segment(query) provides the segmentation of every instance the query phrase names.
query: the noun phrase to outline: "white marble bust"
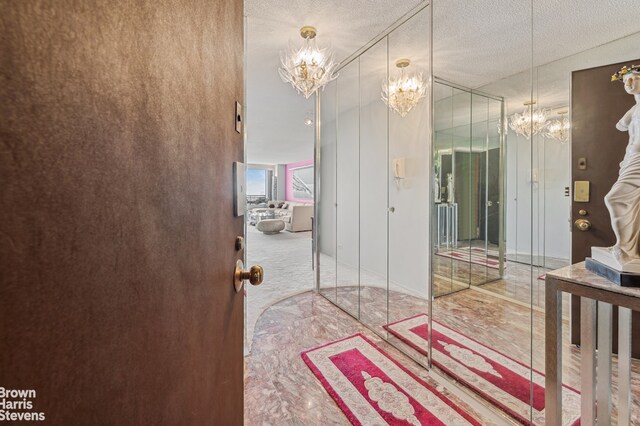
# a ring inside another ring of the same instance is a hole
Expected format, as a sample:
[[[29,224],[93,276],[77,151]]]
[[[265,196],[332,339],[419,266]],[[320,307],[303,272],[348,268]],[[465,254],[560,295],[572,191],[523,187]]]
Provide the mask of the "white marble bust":
[[[611,248],[592,247],[592,258],[622,272],[640,273],[640,68],[633,66],[629,69],[625,68],[613,76],[615,80],[621,80],[627,93],[634,96],[636,104],[624,115],[616,125],[617,130],[629,132],[629,141],[624,158],[620,165],[619,177],[605,197],[605,202],[610,214],[612,227],[616,237],[616,244]]]

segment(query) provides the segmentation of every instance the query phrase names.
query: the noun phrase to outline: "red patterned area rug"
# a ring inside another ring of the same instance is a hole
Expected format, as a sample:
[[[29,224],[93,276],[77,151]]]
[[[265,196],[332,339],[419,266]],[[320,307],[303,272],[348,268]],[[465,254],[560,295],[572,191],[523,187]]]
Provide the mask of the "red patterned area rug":
[[[304,361],[320,381],[353,425],[480,425],[470,415],[462,410],[438,391],[405,368],[361,334],[356,334],[349,337],[306,351],[301,354]]]
[[[499,260],[491,258],[492,252],[487,253],[484,249],[472,248],[471,250],[467,249],[457,249],[437,252],[436,255],[474,264],[488,267],[494,269],[499,269]]]
[[[437,366],[487,399],[524,424],[530,424],[530,414],[534,425],[544,424],[545,391],[544,374],[530,368],[524,364],[486,346],[433,320],[432,345],[433,364]],[[385,329],[422,354],[426,354],[428,349],[428,317],[424,314],[421,314],[387,325]],[[563,425],[578,425],[580,417],[580,392],[564,385],[563,394]],[[531,402],[533,402],[533,412],[531,412]]]

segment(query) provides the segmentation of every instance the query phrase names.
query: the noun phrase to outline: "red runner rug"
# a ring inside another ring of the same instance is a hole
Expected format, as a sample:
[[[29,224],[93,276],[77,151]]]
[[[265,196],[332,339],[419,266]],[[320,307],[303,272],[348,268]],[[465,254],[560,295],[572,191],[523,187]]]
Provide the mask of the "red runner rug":
[[[437,366],[499,407],[524,424],[530,424],[530,414],[534,424],[544,424],[545,391],[544,374],[530,368],[526,365],[486,346],[433,320],[432,340],[432,363]],[[428,350],[428,317],[424,314],[421,314],[387,325],[385,329],[419,352],[426,355]],[[579,425],[580,413],[580,393],[574,389],[564,386],[563,393],[563,425]]]
[[[300,355],[351,422],[355,425],[480,425],[471,416],[462,410],[438,391],[405,368],[361,334],[354,335],[304,352]]]

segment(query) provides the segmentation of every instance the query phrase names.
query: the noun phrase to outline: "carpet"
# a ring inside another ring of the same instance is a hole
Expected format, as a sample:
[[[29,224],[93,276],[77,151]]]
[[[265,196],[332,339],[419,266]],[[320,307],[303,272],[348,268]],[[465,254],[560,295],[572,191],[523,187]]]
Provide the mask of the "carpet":
[[[513,359],[433,320],[432,345],[433,364],[463,383],[524,424],[530,424],[530,413],[534,424],[544,424],[545,387],[543,374]],[[386,325],[385,329],[422,354],[426,354],[428,349],[428,323],[426,314],[421,314]],[[574,389],[564,386],[563,393],[563,425],[579,425],[580,413],[580,393]],[[533,407],[531,411],[531,400]]]
[[[360,333],[301,353],[302,358],[345,414],[353,425],[480,425],[472,417],[435,389],[405,368]]]
[[[499,260],[487,256],[494,256],[494,251],[487,251],[481,248],[471,248],[471,250],[467,249],[457,249],[437,252],[436,255],[474,264],[488,267],[494,269],[499,269]],[[495,257],[497,257],[499,253],[495,252]]]

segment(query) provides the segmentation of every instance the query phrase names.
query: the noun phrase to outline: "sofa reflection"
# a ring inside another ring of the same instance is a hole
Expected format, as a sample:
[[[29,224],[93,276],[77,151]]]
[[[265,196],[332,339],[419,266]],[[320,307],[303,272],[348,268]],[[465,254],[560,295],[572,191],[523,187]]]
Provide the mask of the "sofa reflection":
[[[255,208],[250,210],[248,216],[250,225],[256,225],[262,219],[278,219],[283,221],[285,226],[285,230],[292,232],[312,231],[312,220],[314,208],[313,203],[309,203],[288,201],[269,200],[266,208]]]

